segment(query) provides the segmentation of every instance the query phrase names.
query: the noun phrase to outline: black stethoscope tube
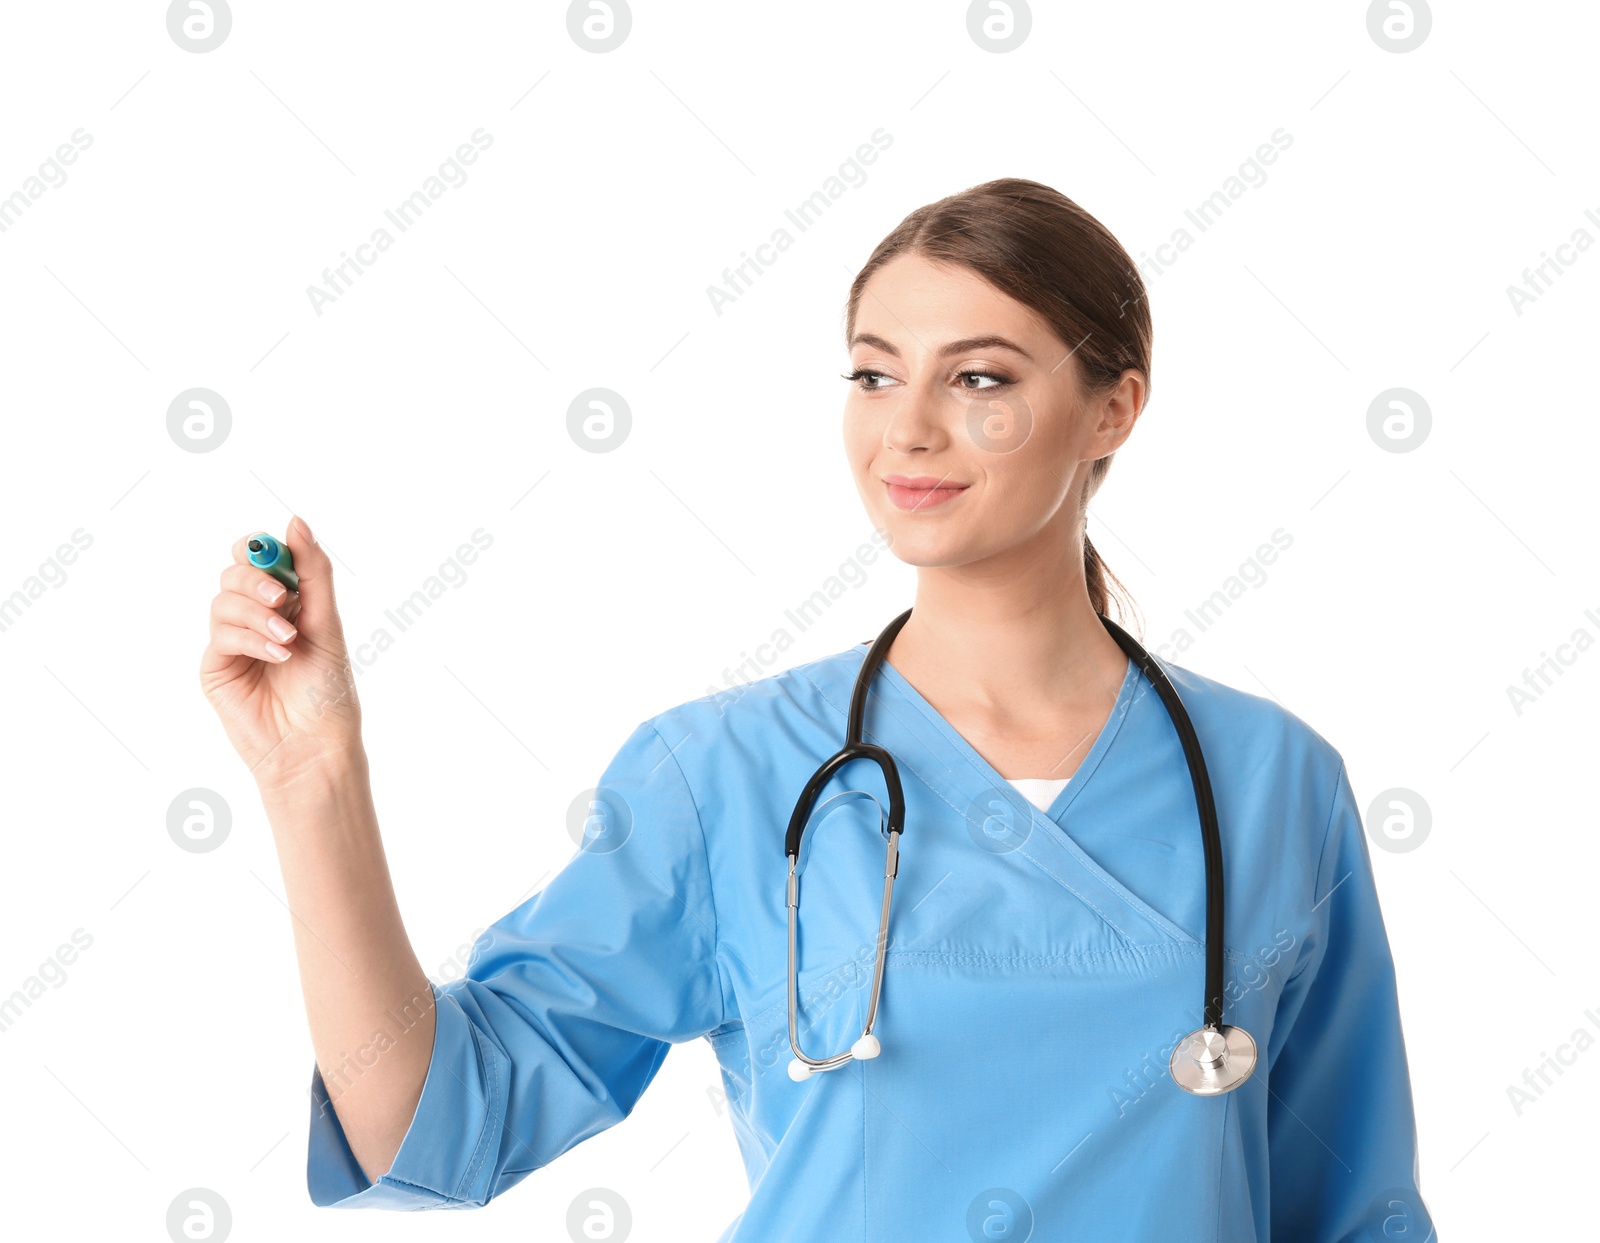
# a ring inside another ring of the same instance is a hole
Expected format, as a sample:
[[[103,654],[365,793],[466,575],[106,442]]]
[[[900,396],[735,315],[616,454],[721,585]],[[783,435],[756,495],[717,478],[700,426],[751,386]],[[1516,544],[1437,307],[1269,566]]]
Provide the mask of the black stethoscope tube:
[[[1132,636],[1104,615],[1097,615],[1107,631],[1150,682],[1163,703],[1180,738],[1191,777],[1203,838],[1206,904],[1206,962],[1204,1027],[1221,1028],[1223,1003],[1224,886],[1220,834],[1212,788],[1200,746],[1189,717],[1174,686],[1161,666]],[[798,801],[786,832],[785,853],[791,860],[798,856],[801,839],[816,797],[833,773],[854,758],[872,759],[883,772],[891,805],[885,832],[902,832],[904,821],[904,799],[897,767],[886,749],[863,741],[865,711],[869,687],[896,636],[912,614],[909,608],[886,626],[871,645],[858,673],[851,699],[845,745],[815,772]]]
[[[1220,833],[1213,793],[1203,755],[1191,721],[1170,678],[1149,653],[1122,628],[1103,615],[1098,615],[1103,625],[1150,682],[1163,701],[1181,741],[1191,777],[1202,833],[1205,873],[1206,917],[1206,964],[1204,1026],[1214,1028],[1221,1027],[1223,999],[1224,887]]]

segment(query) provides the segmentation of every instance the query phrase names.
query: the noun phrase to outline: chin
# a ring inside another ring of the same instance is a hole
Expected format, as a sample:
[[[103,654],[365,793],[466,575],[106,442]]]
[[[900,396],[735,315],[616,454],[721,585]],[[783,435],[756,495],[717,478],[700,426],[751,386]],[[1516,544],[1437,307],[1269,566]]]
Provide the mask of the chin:
[[[889,547],[894,556],[904,563],[917,568],[939,568],[963,564],[973,559],[963,541],[957,541],[948,535],[924,530],[907,530],[908,524],[894,524],[886,527],[890,537]]]

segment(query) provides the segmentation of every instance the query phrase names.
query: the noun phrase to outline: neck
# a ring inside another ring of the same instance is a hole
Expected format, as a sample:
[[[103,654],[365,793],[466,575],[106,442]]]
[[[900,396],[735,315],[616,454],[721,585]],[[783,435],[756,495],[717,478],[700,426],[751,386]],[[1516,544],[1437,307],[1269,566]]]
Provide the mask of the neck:
[[[1011,566],[977,565],[920,569],[913,612],[886,657],[923,695],[1023,719],[1100,703],[1121,684],[1128,659],[1100,621],[1088,597],[1080,540],[1053,556],[1030,555],[1016,558]]]

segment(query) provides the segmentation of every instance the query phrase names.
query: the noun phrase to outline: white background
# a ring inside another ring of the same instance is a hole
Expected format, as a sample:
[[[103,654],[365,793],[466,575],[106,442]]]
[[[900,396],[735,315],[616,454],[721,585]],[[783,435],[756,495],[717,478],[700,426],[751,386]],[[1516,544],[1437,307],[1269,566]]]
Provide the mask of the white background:
[[[0,635],[6,798],[0,997],[19,987],[80,927],[94,942],[0,1039],[9,1209],[73,1236],[162,1238],[172,1197],[200,1185],[228,1200],[235,1238],[564,1237],[567,1205],[589,1186],[620,1190],[642,1239],[714,1239],[744,1204],[744,1179],[707,1045],[676,1048],[634,1114],[479,1212],[424,1215],[315,1211],[303,1186],[312,1058],[275,854],[253,785],[196,684],[210,601],[233,540],[301,513],[335,555],[347,634],[359,642],[481,526],[494,540],[466,577],[359,676],[378,807],[406,925],[429,972],[572,856],[565,811],[641,719],[714,689],[780,627],[796,640],[763,674],[865,640],[912,599],[914,572],[890,557],[803,634],[784,618],[871,535],[840,452],[842,311],[850,279],[879,239],[914,207],[996,176],[1036,178],[1078,200],[1140,259],[1186,224],[1196,242],[1163,272],[1146,267],[1156,327],[1153,400],[1091,509],[1090,534],[1138,600],[1154,648],[1282,527],[1293,544],[1178,663],[1286,705],[1342,751],[1360,802],[1402,786],[1431,809],[1431,835],[1413,852],[1372,851],[1399,978],[1420,1130],[1422,1190],[1446,1240],[1565,1237],[1588,1221],[1600,1052],[1587,1048],[1519,1115],[1507,1090],[1582,1029],[1600,1037],[1593,925],[1596,649],[1566,648],[1563,675],[1519,713],[1506,690],[1580,630],[1600,636],[1594,532],[1596,247],[1518,315],[1505,290],[1581,227],[1600,240],[1592,60],[1600,22],[1592,5],[1437,4],[1427,40],[1403,55],[1376,44],[1360,2],[1235,7],[1228,21],[1194,5],[1038,5],[1027,41],[1004,55],[977,46],[961,3],[637,4],[627,41],[604,55],[577,46],[561,5],[238,4],[225,43],[198,55],[173,42],[161,3],[6,6],[0,51],[0,196],[19,190],[80,126],[93,144],[0,235],[4,439],[0,597],[22,587],[80,527],[93,544]],[[306,292],[481,126],[493,145],[344,295],[317,315]],[[866,175],[720,316],[705,292],[882,127],[893,139]],[[615,452],[586,453],[566,433],[568,403],[593,386],[624,396],[634,428]],[[167,836],[167,806],[191,786],[217,791],[234,814],[222,847],[194,855]],[[198,385],[227,399],[233,429],[212,452],[184,452],[165,429],[169,402]],[[1386,452],[1367,432],[1368,405],[1393,386],[1425,398],[1432,431],[1412,452]],[[1281,127],[1294,141],[1203,235],[1184,218]]]

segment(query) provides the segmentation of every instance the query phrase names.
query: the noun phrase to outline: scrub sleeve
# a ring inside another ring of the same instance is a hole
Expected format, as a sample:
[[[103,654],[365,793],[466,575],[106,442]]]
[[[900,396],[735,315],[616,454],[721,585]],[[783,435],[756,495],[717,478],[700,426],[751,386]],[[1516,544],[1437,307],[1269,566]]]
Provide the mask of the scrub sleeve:
[[[1371,1238],[1429,1239],[1432,1228],[1417,1188],[1416,1139],[1395,974],[1360,814],[1342,761],[1314,885],[1312,919],[1297,965],[1280,998],[1273,1032],[1268,1113],[1272,1238],[1318,1243]]]
[[[410,1125],[389,1171],[370,1183],[353,1155],[319,1069],[314,1066],[307,1174],[309,1196],[318,1207],[412,1209],[479,1207],[575,1145],[626,1118],[658,1070],[671,1044],[697,1038],[723,1024],[726,1009],[705,840],[696,806],[678,762],[651,720],[639,725],[606,768],[595,797],[602,830],[539,892],[489,928],[475,943],[465,978],[431,987],[436,1010],[435,1036],[425,1084]]]

